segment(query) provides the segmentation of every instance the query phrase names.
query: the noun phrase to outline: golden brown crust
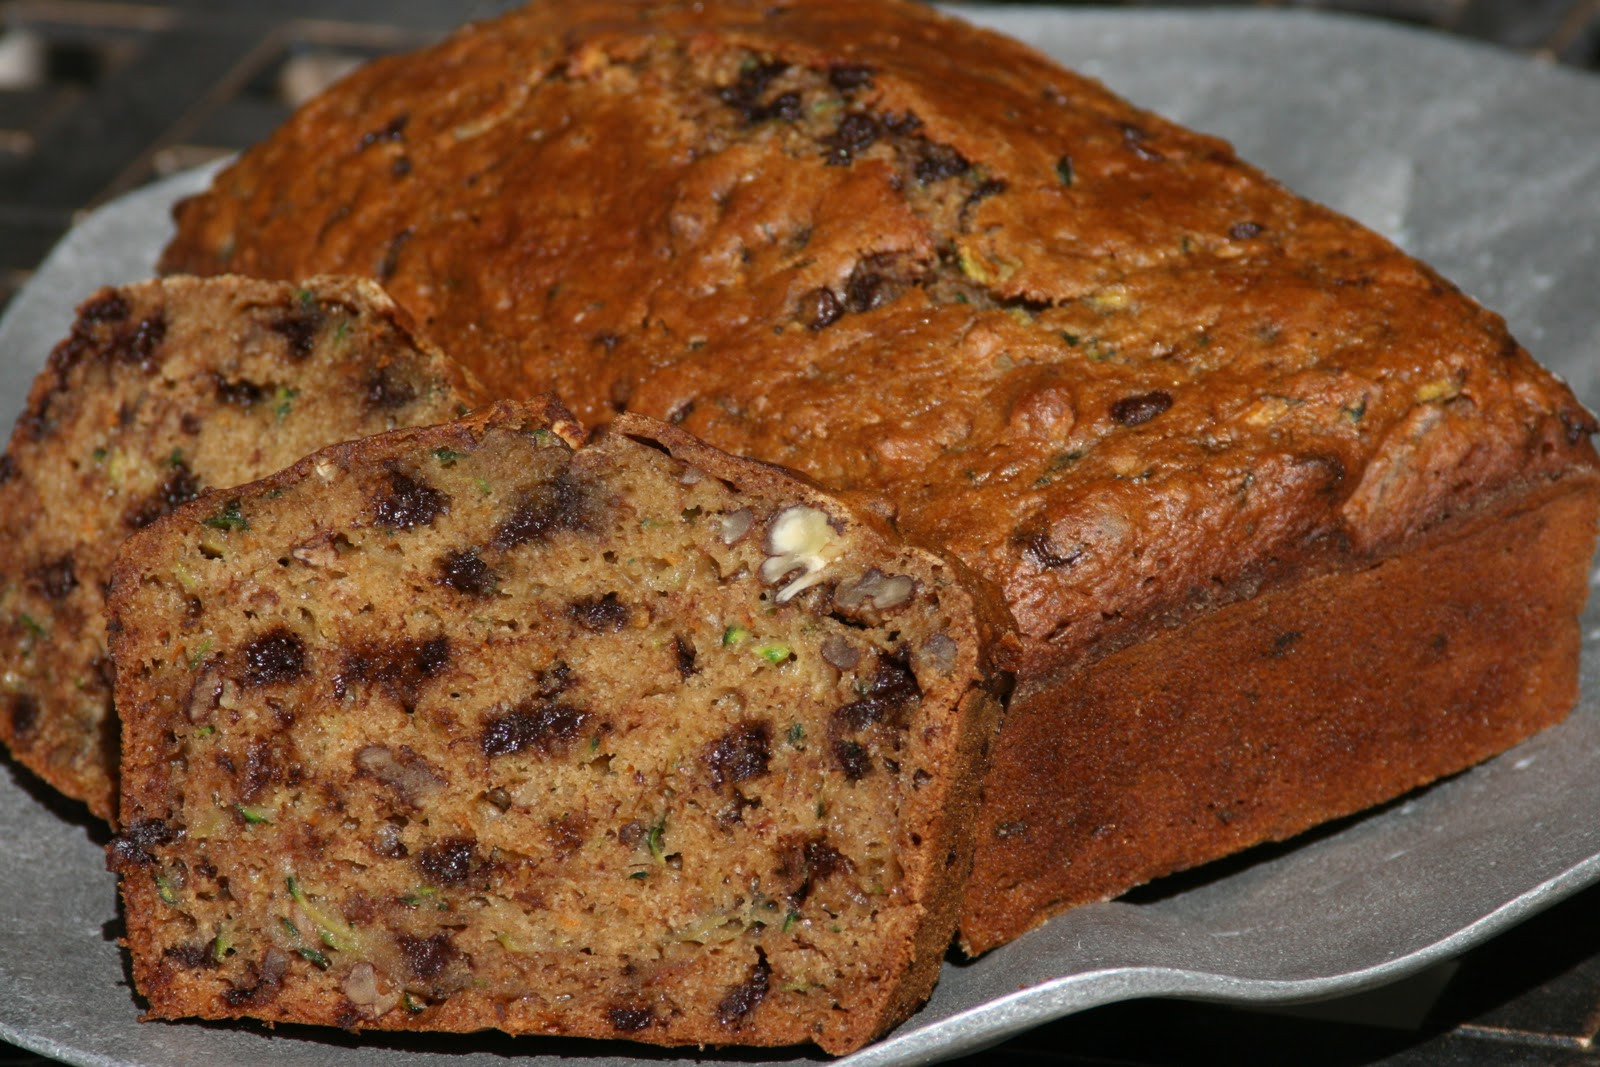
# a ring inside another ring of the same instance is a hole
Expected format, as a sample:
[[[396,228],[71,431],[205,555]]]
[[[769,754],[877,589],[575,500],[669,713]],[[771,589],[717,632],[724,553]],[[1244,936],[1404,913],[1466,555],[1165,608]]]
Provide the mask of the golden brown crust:
[[[981,755],[999,716],[970,596],[943,560],[889,539],[837,501],[766,466],[721,454],[671,427],[632,415],[587,448],[548,431],[572,420],[549,404],[499,404],[467,420],[330,447],[265,480],[187,506],[128,541],[120,557],[108,606],[124,728],[123,831],[110,850],[121,877],[136,981],[156,1017],[248,1017],[364,1028],[560,1033],[674,1044],[815,1044],[850,1052],[906,1016],[930,991],[953,931],[971,855]],[[222,508],[240,520],[226,529],[206,524]]]
[[[373,283],[359,279],[314,278],[299,286],[237,278],[171,278],[97,292],[80,306],[71,334],[56,347],[34,385],[6,452],[0,490],[0,670],[7,678],[0,713],[0,738],[24,765],[104,819],[115,819],[118,727],[111,707],[111,662],[103,640],[102,589],[122,538],[204,491],[261,477],[330,442],[455,417],[482,399],[472,375],[411,336],[408,317]]]
[[[907,538],[953,555],[1000,591],[1019,628],[1021,689],[1035,693],[1079,666],[1277,584],[1394,558],[1488,501],[1594,471],[1593,418],[1507,334],[1503,322],[1376,234],[1284,190],[1217,142],[1142,111],[1023,47],[909,3],[830,0],[663,5],[597,0],[540,5],[464,31],[423,54],[374,64],[310,106],[181,209],[167,267],[285,274],[312,268],[378,272],[424,325],[508,397],[552,387],[590,422],[624,408],[671,420],[716,445],[802,470],[835,490],[881,498]],[[1243,839],[1195,826],[1192,856],[1219,855]],[[1136,710],[1120,703],[1101,712],[1112,725]],[[1398,767],[1391,792],[1414,780]]]

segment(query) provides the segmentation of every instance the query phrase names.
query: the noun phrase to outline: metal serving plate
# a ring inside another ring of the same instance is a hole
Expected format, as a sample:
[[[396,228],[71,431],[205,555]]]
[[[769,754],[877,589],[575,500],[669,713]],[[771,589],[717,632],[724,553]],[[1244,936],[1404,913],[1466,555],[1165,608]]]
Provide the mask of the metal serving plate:
[[[1176,13],[1065,11],[987,8],[973,16],[1030,41],[1148,106],[1224,137],[1292,186],[1382,230],[1506,315],[1525,344],[1571,380],[1591,407],[1600,399],[1600,80],[1439,37],[1351,19],[1288,12]],[[1384,809],[1166,893],[1078,909],[973,963],[949,963],[931,1003],[892,1036],[846,1061],[863,1067],[927,1063],[965,1053],[1062,1014],[1129,997],[1170,995],[1236,1002],[1289,1001],[1349,992],[1398,978],[1463,950],[1600,877],[1600,611],[1588,614],[1582,705],[1569,721],[1503,757]],[[103,869],[104,830],[6,762],[0,787],[0,1038],[78,1064],[491,1065],[513,1055],[541,1065],[574,1060],[596,1067],[696,1058],[767,1063],[772,1053],[680,1053],[625,1045],[494,1036],[349,1036],[335,1031],[208,1024],[140,1024],[119,948],[112,878]],[[166,236],[169,203],[206,180],[191,173],[131,195],[90,216],[68,237],[0,322],[0,418],[9,426],[33,374],[70,321],[70,308],[96,285],[146,276]],[[770,1061],[789,1064],[819,1058],[803,1051]]]

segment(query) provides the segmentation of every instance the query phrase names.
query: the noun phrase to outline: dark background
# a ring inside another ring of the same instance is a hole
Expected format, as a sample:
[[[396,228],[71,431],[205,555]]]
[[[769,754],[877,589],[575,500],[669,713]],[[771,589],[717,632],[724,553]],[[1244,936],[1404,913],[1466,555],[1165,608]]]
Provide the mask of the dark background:
[[[17,0],[0,5],[0,303],[5,304],[79,213],[152,179],[242,148],[265,136],[304,98],[363,58],[424,43],[463,19],[509,6],[505,2],[425,0],[167,0]],[[1181,1002],[1137,1001],[1084,1012],[1033,1032],[968,1062],[1005,1065],[1305,1064],[1600,1066],[1600,890],[1597,886],[1456,961],[1375,993],[1307,1007],[1265,1013]],[[1600,0],[1258,0],[1257,7],[1324,8],[1390,19],[1494,43],[1553,62],[1600,72]],[[0,1067],[43,1064],[39,1058],[0,1043]],[[1166,6],[1203,6],[1186,0],[1167,0]]]

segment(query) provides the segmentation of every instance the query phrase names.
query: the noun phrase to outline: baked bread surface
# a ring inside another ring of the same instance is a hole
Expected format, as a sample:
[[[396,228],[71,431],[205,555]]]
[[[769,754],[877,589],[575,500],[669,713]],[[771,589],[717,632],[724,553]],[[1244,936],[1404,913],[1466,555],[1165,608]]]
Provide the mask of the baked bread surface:
[[[0,466],[0,670],[5,677],[0,737],[21,763],[104,819],[115,819],[118,726],[112,708],[112,665],[104,638],[103,588],[122,539],[210,489],[254,480],[328,443],[457,417],[481,399],[471,375],[413,338],[407,317],[372,282],[318,277],[300,285],[231,278],[175,278],[101,290],[80,305],[75,323],[34,383]]]
[[[1593,418],[1509,336],[1502,321],[1375,233],[1283,189],[1214,140],[1137,109],[1016,43],[896,0],[726,3],[544,3],[471,28],[420,54],[373,63],[310,105],[181,208],[167,268],[285,275],[335,269],[373,274],[502,396],[553,389],[590,423],[627,409],[670,420],[722,447],[799,469],[834,488],[882,497],[904,535],[953,554],[1002,590],[1026,646],[1006,736],[1049,735],[1063,703],[1048,695],[1082,666],[1269,590],[1398,558],[1468,514],[1497,514],[1553,484],[1594,499]],[[1012,936],[1051,909],[1116,893],[1143,878],[1403,792],[1450,760],[1456,770],[1487,753],[1439,731],[1416,766],[1406,752],[1363,755],[1364,800],[1324,804],[1295,820],[1202,826],[1158,808],[1172,852],[1089,819],[1044,839],[1000,840],[1013,818],[985,821],[985,847],[1027,853],[1030,872],[974,882],[974,905],[993,905],[1007,883],[1054,878],[1038,905],[966,936],[973,948]],[[1050,775],[1019,760],[988,792],[1014,806],[1076,804]],[[1131,862],[1071,868],[1079,849],[1112,839]],[[1576,509],[1559,571],[1572,574],[1592,533]],[[1315,685],[1316,672],[1282,656],[1280,692]],[[1398,688],[1385,715],[1407,715],[1417,701]],[[1138,713],[1132,702],[1100,710],[1107,725]],[[1205,761],[1173,771],[1203,790]],[[1547,698],[1537,722],[1559,714],[1561,697]]]
[[[952,934],[970,861],[980,761],[997,717],[981,613],[953,566],[894,541],[841,503],[770,467],[728,457],[665,425],[628,415],[602,441],[582,449],[564,412],[535,405],[500,405],[466,421],[393,433],[317,452],[276,476],[187,505],[129,541],[120,557],[109,608],[124,734],[123,831],[110,848],[126,904],[135,978],[155,1017],[246,1017],[367,1028],[561,1033],[675,1044],[817,1044],[836,1053],[854,1049],[909,1013],[931,989]]]

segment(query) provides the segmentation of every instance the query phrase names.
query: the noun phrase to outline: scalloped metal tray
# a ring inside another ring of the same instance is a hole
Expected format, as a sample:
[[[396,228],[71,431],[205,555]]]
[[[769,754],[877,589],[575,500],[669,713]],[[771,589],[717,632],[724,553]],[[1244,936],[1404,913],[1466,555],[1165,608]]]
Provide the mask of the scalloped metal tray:
[[[1600,400],[1600,316],[1593,298],[1600,261],[1600,80],[1436,36],[1347,18],[1280,12],[1100,12],[1033,8],[986,8],[967,14],[1029,41],[1147,106],[1235,141],[1242,153],[1299,190],[1384,231],[1507,316],[1523,343],[1569,379],[1590,407]],[[1078,909],[971,964],[949,963],[932,1001],[893,1035],[847,1060],[862,1067],[930,1063],[972,1051],[1050,1019],[1102,1003],[1139,996],[1178,996],[1244,1003],[1334,996],[1396,979],[1463,950],[1600,877],[1600,610],[1587,615],[1582,705],[1569,721],[1496,760],[1379,811],[1168,893]],[[335,1031],[203,1024],[141,1024],[118,946],[113,880],[102,868],[103,831],[8,762],[0,763],[0,1039],[70,1062],[113,1065],[239,1062],[267,1065],[490,1065],[512,1056],[543,1065],[578,1060],[595,1067],[690,1059],[766,1063],[773,1053],[700,1053],[496,1035],[352,1037]],[[133,194],[88,217],[62,244],[0,322],[0,418],[8,426],[52,344],[68,328],[71,307],[96,285],[145,277],[168,234],[168,206],[208,178],[190,173]],[[809,1062],[815,1054],[781,1051],[773,1063]]]

